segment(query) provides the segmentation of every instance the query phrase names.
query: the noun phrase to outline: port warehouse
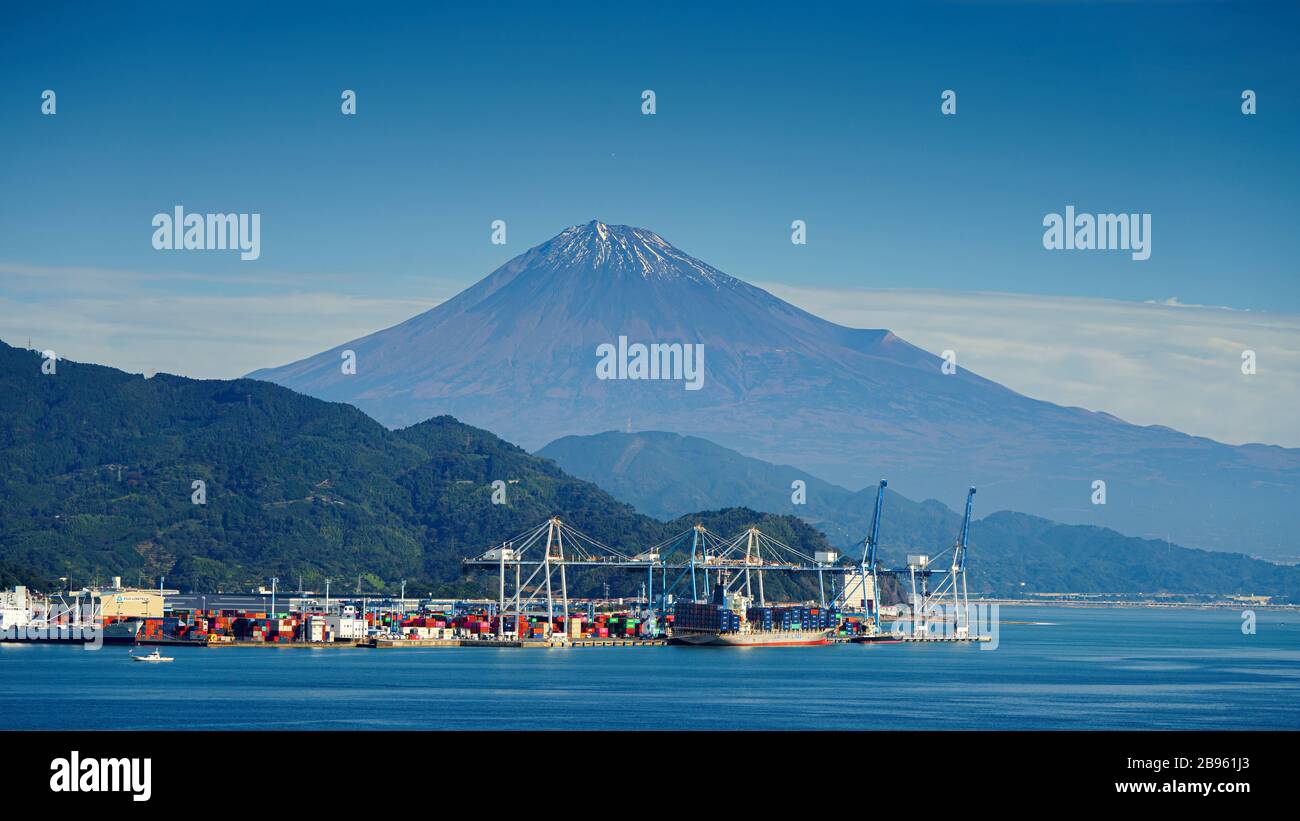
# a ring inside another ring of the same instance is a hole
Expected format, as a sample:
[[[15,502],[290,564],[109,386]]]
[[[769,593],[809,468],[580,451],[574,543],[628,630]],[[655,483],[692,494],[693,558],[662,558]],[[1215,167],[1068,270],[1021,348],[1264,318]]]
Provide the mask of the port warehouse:
[[[126,626],[131,630],[120,637],[145,643],[242,644],[325,644],[362,645],[378,640],[418,642],[424,640],[464,641],[527,640],[553,644],[556,640],[661,639],[671,635],[677,612],[658,618],[641,607],[622,606],[619,601],[573,600],[570,613],[548,617],[495,613],[495,602],[479,600],[413,599],[326,599],[292,594],[270,598],[254,595],[191,594],[122,588],[88,590],[55,598],[38,597],[20,587],[0,594],[0,628],[21,627],[34,620],[56,625],[73,625],[92,612],[103,627]],[[793,604],[748,609],[747,618],[770,628],[833,630],[846,637],[862,633],[862,616],[842,613],[832,608]],[[729,613],[704,605],[681,602],[692,625],[724,630]]]

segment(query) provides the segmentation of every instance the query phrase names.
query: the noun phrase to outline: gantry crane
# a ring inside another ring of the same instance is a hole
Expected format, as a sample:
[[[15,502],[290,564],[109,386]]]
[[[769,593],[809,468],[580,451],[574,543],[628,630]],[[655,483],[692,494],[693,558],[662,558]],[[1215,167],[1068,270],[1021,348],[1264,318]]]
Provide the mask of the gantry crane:
[[[864,587],[869,573],[872,580],[872,592],[871,615],[876,632],[880,632],[880,594],[878,578],[878,564],[877,557],[879,537],[879,528],[882,510],[884,492],[888,484],[887,480],[881,479],[878,486],[871,525],[864,547],[861,573]]]

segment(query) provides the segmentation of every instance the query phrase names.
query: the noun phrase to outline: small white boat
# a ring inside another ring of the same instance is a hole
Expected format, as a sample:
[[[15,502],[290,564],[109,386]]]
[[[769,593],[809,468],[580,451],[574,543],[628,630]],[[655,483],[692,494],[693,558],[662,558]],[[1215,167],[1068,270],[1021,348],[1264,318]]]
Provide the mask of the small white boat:
[[[136,656],[132,655],[133,660],[137,662],[149,662],[154,663],[171,662],[175,660],[171,657],[166,657],[161,655],[158,649],[154,649],[150,654],[142,656]]]

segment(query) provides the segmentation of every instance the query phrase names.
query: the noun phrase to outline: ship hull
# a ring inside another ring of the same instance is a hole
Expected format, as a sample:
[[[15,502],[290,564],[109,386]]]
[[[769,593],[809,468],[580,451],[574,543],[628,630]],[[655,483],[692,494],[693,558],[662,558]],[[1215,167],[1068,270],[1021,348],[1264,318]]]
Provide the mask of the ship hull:
[[[692,632],[675,634],[672,642],[685,646],[716,647],[787,646],[812,646],[829,644],[829,631],[769,631],[752,633],[724,633]]]
[[[24,626],[0,633],[0,642],[8,644],[42,644],[46,643],[55,644],[80,644],[87,643],[87,639],[80,632],[74,633],[71,628],[57,626],[53,628]]]
[[[16,643],[75,643],[80,644],[93,643],[98,640],[105,644],[135,644],[141,625],[141,621],[123,621],[95,627],[98,631],[98,638],[87,635],[91,629],[57,624],[52,626],[36,625],[26,625],[13,631],[0,632],[0,641]]]
[[[142,626],[142,621],[129,619],[122,621],[114,622],[106,625],[103,630],[103,643],[108,644],[135,644],[138,640],[139,633]]]
[[[859,636],[852,639],[852,643],[903,643],[904,640],[891,634],[879,634],[870,636]]]

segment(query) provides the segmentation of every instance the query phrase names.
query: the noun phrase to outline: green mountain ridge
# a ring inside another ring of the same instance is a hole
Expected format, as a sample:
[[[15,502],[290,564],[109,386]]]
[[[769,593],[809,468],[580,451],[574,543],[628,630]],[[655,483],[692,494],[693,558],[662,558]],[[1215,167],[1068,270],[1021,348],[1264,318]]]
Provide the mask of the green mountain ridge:
[[[485,574],[463,573],[461,560],[555,515],[610,547],[632,550],[662,541],[698,522],[726,537],[751,524],[807,553],[836,544],[851,558],[869,524],[875,487],[855,493],[794,470],[748,458],[703,440],[669,434],[608,434],[559,440],[536,455],[445,415],[394,432],[349,405],[320,401],[256,380],[196,380],[161,374],[148,379],[102,366],[60,360],[56,375],[42,375],[37,353],[0,345],[0,583],[49,587],[62,576],[81,584],[114,576],[189,589],[245,589],[275,576],[319,587],[330,576],[344,590],[360,575],[366,591],[391,590],[404,578],[409,588],[453,596],[488,593]],[[1089,526],[1064,525],[1020,513],[1000,512],[976,519],[971,529],[972,592],[1183,592],[1250,593],[1300,599],[1300,570],[1231,554],[1189,549]],[[960,524],[958,515],[938,501],[913,502],[890,489],[882,525],[882,559],[898,565],[907,551],[938,555],[950,545]],[[570,580],[576,596],[595,591],[607,581],[618,594],[635,593],[643,578],[627,572],[590,571]],[[773,579],[768,586],[773,598],[807,595],[807,583]],[[790,504],[791,482],[798,477],[807,483],[807,505]],[[507,480],[507,505],[491,504],[492,481]],[[206,483],[206,505],[191,502],[196,479]]]
[[[120,574],[129,583],[166,577],[168,586],[199,590],[244,589],[274,576],[318,587],[330,576],[345,590],[360,575],[366,591],[391,590],[404,578],[409,588],[447,595],[483,595],[483,578],[464,574],[460,562],[555,515],[601,542],[625,550],[661,542],[697,521],[721,533],[753,523],[807,552],[826,547],[823,535],[795,518],[735,509],[694,514],[688,524],[658,521],[492,434],[443,415],[393,432],[350,405],[320,401],[263,381],[196,380],[164,374],[146,378],[98,365],[59,361],[55,375],[42,374],[38,354],[0,343],[0,575],[6,584],[27,583],[39,588],[69,576],[78,585]],[[608,581],[615,592],[635,592],[642,579],[626,572],[588,572],[570,580],[576,596]],[[507,480],[507,505],[491,504],[492,481]],[[193,504],[194,481],[206,482],[206,504]]]
[[[979,517],[980,496],[976,494],[976,519],[972,522],[968,571],[973,591],[1013,594],[1023,592],[1260,594],[1300,601],[1300,568],[1278,565],[1239,554],[1186,548],[1159,540],[1130,537],[1094,525],[1062,525],[1040,517],[1005,510]],[[612,431],[594,435],[563,437],[538,450],[569,473],[592,482],[639,509],[660,517],[677,515],[681,510],[735,505],[799,517],[823,531],[831,543],[855,558],[870,524],[876,490],[874,486],[855,492],[822,480],[796,468],[764,462],[697,437],[657,431],[630,433]],[[886,492],[880,535],[882,564],[901,566],[907,553],[938,555],[950,548],[960,528],[960,515],[937,500],[917,502],[903,496],[893,484]],[[792,503],[793,481],[806,482],[806,502],[800,505]]]

